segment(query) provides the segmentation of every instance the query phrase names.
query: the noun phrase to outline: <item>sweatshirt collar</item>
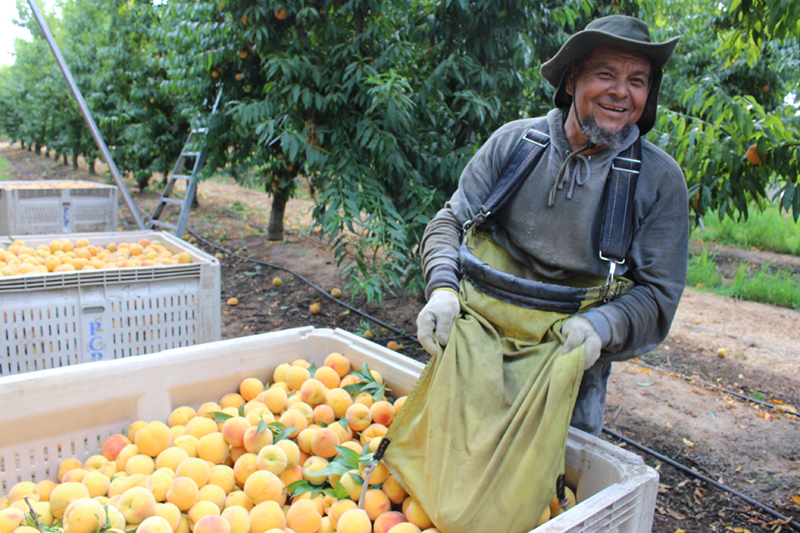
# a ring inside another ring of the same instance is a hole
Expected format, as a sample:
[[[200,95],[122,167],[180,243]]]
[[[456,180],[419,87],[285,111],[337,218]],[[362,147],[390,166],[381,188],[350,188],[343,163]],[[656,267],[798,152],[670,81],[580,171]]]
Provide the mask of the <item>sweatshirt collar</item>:
[[[547,115],[552,144],[559,156],[559,164],[573,151],[568,141],[564,127],[565,118],[563,109],[558,108],[553,108]],[[589,163],[594,167],[608,165],[611,161],[615,157],[634,142],[639,137],[639,131],[638,126],[634,125],[626,137],[624,143],[619,149],[615,151],[605,148],[594,154],[589,158]]]

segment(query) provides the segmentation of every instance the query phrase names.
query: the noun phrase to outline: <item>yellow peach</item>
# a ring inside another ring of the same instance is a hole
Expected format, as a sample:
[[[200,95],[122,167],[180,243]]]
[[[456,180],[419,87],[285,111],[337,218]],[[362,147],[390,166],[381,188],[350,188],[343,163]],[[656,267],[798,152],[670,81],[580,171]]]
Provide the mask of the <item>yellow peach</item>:
[[[239,506],[234,506],[230,507],[226,507],[222,512],[221,517],[227,521],[230,527],[230,533],[249,533],[250,529],[250,524],[249,511],[243,507]]]
[[[260,393],[264,391],[264,385],[262,381],[254,377],[246,378],[239,384],[239,394],[248,402],[257,397]]]
[[[300,500],[292,504],[286,516],[287,526],[297,533],[316,533],[321,525],[321,515],[315,503],[310,500]]]
[[[148,425],[148,421],[140,420],[139,421],[135,421],[129,424],[127,435],[128,439],[133,443],[135,443],[135,434],[140,430]]]
[[[300,395],[304,402],[313,407],[324,402],[328,389],[321,381],[311,378],[303,382],[300,388]]]
[[[119,434],[115,434],[108,437],[102,447],[102,454],[110,461],[115,461],[117,456],[123,448],[131,443],[129,439],[124,435]]]
[[[302,430],[307,428],[308,424],[308,421],[305,415],[300,411],[296,409],[288,409],[280,418],[280,423],[284,425],[287,428],[293,427],[296,429],[287,438],[295,438]]]
[[[295,442],[287,439],[284,439],[277,442],[276,445],[282,449],[286,453],[287,459],[287,468],[290,468],[294,466],[299,464],[300,456],[300,450]]]
[[[37,486],[39,494],[39,500],[44,502],[49,501],[51,492],[57,485],[55,482],[49,479],[45,479],[37,483]]]
[[[215,504],[220,510],[224,508],[226,497],[225,491],[220,487],[216,485],[207,484],[200,489],[198,495],[198,501],[208,501]]]
[[[337,373],[340,378],[344,378],[350,371],[351,365],[348,359],[341,354],[333,352],[327,356],[324,361],[324,366],[332,368]]]
[[[372,525],[366,511],[356,508],[345,511],[338,520],[336,531],[340,533],[371,533],[372,529]]]
[[[235,479],[239,486],[243,486],[248,477],[253,473],[258,470],[257,461],[257,455],[253,453],[246,453],[238,458],[233,468]]]
[[[211,485],[215,485],[223,489],[224,492],[227,496],[236,486],[236,481],[234,469],[227,465],[216,465],[210,469],[210,475],[207,484]]]
[[[38,485],[35,482],[28,481],[17,482],[8,492],[7,497],[7,504],[10,505],[17,501],[23,501],[26,496],[31,503],[36,502],[40,500],[39,489]]]
[[[303,468],[299,464],[294,466],[285,468],[279,475],[280,478],[286,487],[293,483],[298,481],[303,480]]]
[[[218,403],[214,402],[206,402],[199,407],[197,411],[197,416],[208,418],[213,420],[214,416],[214,413],[219,412],[223,409]]]
[[[348,392],[341,388],[333,388],[335,389],[330,389],[326,396],[325,403],[333,409],[335,417],[338,419],[344,417],[348,408],[353,404],[353,400]]]
[[[183,477],[189,477],[195,482],[198,488],[202,487],[207,483],[210,476],[210,468],[207,462],[200,458],[192,458],[190,457],[181,462],[175,470],[176,476]]]
[[[150,455],[144,454],[137,454],[132,457],[126,462],[125,471],[128,476],[131,476],[135,474],[144,474],[145,476],[150,475],[156,470],[155,461]]]
[[[116,466],[118,471],[124,472],[126,468],[127,461],[132,457],[140,454],[138,447],[134,444],[129,444],[124,447],[118,454],[115,460]]]
[[[297,391],[301,389],[303,383],[310,378],[310,372],[305,368],[298,366],[293,366],[286,371],[286,382],[292,391]]]
[[[340,438],[334,430],[328,428],[324,428],[315,432],[311,439],[311,452],[315,455],[327,458],[337,455],[338,453],[335,447],[340,445]]]
[[[146,454],[154,458],[169,447],[172,441],[172,434],[167,425],[158,421],[153,421],[137,431],[135,435],[134,442],[139,449],[141,453]]]
[[[223,424],[222,434],[225,441],[231,446],[243,447],[243,438],[246,430],[251,427],[251,423],[245,418],[236,417],[226,420]]]
[[[220,407],[223,409],[231,407],[237,409],[245,403],[245,399],[241,395],[237,393],[228,393],[223,395],[219,402]]]
[[[25,521],[25,512],[16,508],[11,507],[0,510],[0,533],[11,533],[21,526]]]
[[[421,529],[426,529],[435,526],[427,514],[416,499],[412,498],[404,512],[407,520]]]
[[[63,477],[68,471],[76,469],[83,469],[83,464],[78,460],[74,458],[67,458],[60,461],[58,471],[58,479],[60,483]]]
[[[140,523],[136,529],[136,533],[173,533],[173,529],[172,526],[168,520],[162,517],[156,515],[149,517]]]
[[[254,506],[249,515],[251,528],[249,533],[265,533],[270,530],[276,528],[281,530],[286,527],[286,518],[280,504],[272,500],[262,502]]]
[[[93,471],[88,473],[82,480],[81,483],[86,486],[91,497],[102,496],[107,494],[110,483],[110,479],[100,472],[98,471]]]
[[[274,473],[264,470],[258,470],[249,476],[245,483],[243,488],[245,493],[256,505],[265,501],[271,500],[276,502],[280,499],[283,488],[283,482]]]
[[[270,430],[266,428],[259,430],[258,425],[253,425],[246,429],[243,438],[243,445],[246,451],[252,453],[257,453],[264,447],[273,443],[273,436]]]
[[[119,501],[118,509],[124,517],[127,524],[138,524],[155,513],[156,501],[152,493],[147,489],[143,487],[135,487],[125,491]]]
[[[329,461],[322,457],[316,456],[310,456],[303,464],[303,476],[305,480],[314,485],[322,485],[327,479],[327,475],[315,475],[329,465]]]
[[[187,453],[188,457],[197,457],[197,446],[198,440],[195,436],[186,434],[175,439],[173,443],[173,447],[177,447],[183,450]]]
[[[288,370],[292,367],[287,363],[280,363],[275,369],[273,373],[273,382],[286,382],[286,377]]]
[[[287,455],[283,449],[276,445],[268,445],[261,449],[257,456],[256,465],[258,470],[266,470],[278,476],[286,469],[288,461]]]
[[[166,501],[175,505],[182,511],[187,511],[197,502],[199,491],[197,484],[191,477],[179,476],[174,479],[172,484],[166,495]]]
[[[371,521],[375,521],[380,515],[391,510],[391,502],[383,491],[376,489],[371,489],[366,491],[364,497],[365,501],[363,506]]]
[[[171,470],[165,469],[159,469],[147,478],[146,488],[152,492],[157,502],[162,502],[166,501],[166,495],[174,480],[173,475],[170,475]]]
[[[359,432],[365,430],[372,422],[372,416],[368,407],[363,404],[355,403],[349,407],[346,412],[345,417],[350,428],[354,431]]]
[[[74,501],[66,508],[63,518],[63,529],[65,533],[93,533],[105,524],[107,515],[102,505],[98,502],[92,499],[79,499]]]
[[[189,521],[189,526],[193,531],[198,521],[204,517],[209,516],[215,516],[219,517],[221,511],[217,505],[208,501],[198,500],[189,510],[187,514]]]
[[[274,387],[260,393],[257,398],[264,403],[273,414],[279,414],[285,409],[288,396],[285,390],[278,387]]]
[[[373,527],[373,533],[388,533],[395,525],[408,522],[404,514],[397,511],[389,511],[380,515],[374,520]]]
[[[406,491],[394,477],[390,475],[383,483],[381,489],[387,496],[392,503],[399,505],[403,503],[407,495]]]
[[[167,426],[172,427],[178,425],[185,426],[189,421],[197,416],[197,413],[195,409],[189,406],[181,406],[174,409],[168,417]]]
[[[212,419],[201,416],[197,416],[186,423],[186,434],[194,437],[198,440],[206,435],[218,432],[218,427],[216,422]]]
[[[55,519],[61,520],[67,507],[72,501],[83,498],[90,498],[89,491],[83,484],[76,482],[69,482],[60,484],[52,490],[49,501],[52,513]]]
[[[157,503],[154,516],[160,517],[166,520],[170,526],[173,532],[177,530],[180,525],[181,519],[181,512],[176,505],[168,502],[163,503]]]
[[[247,497],[244,491],[239,490],[233,491],[227,495],[225,505],[226,509],[231,507],[238,506],[243,508],[248,511],[252,510],[255,505],[251,499]]]
[[[158,455],[155,460],[155,465],[156,469],[167,468],[176,473],[177,468],[180,463],[189,458],[189,456],[184,449],[176,446],[171,446]]]

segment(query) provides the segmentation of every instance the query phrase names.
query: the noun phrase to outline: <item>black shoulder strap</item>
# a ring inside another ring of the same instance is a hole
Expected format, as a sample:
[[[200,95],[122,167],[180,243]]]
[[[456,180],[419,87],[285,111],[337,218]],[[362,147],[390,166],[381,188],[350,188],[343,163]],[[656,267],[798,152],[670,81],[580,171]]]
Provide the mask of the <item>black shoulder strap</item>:
[[[641,139],[637,138],[635,142],[614,158],[605,189],[603,222],[601,227],[600,254],[601,259],[614,262],[620,264],[624,263],[632,238],[632,222],[634,195],[641,165]]]
[[[489,216],[505,204],[509,199],[513,197],[522,184],[538,163],[550,142],[549,127],[547,120],[542,120],[538,128],[530,128],[520,140],[516,146],[509,160],[494,185],[492,190],[476,216],[464,224],[463,228],[465,232],[475,225],[480,225]]]

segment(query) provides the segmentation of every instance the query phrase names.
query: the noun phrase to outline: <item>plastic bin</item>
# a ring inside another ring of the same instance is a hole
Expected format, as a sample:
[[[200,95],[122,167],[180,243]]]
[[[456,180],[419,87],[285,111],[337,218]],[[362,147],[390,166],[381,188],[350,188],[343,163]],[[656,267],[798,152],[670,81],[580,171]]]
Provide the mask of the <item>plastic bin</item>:
[[[115,186],[83,181],[52,180],[48,181],[14,181],[0,182],[0,235],[10,235],[14,236],[44,234],[58,234],[88,232],[109,232],[118,230],[118,188]],[[34,185],[42,185],[42,188],[29,188]]]
[[[0,456],[0,488],[4,495],[19,480],[55,479],[61,458],[75,457],[82,461],[101,452],[102,443],[110,434],[124,432],[133,420],[166,421],[172,409],[182,405],[197,407],[205,401],[216,401],[225,393],[236,391],[242,379],[253,376],[271,382],[272,372],[278,364],[303,358],[320,366],[330,352],[343,353],[357,367],[365,362],[384,376],[394,397],[407,394],[422,371],[422,364],[345,331],[306,327],[171,350],[159,354],[7,377],[0,381]],[[568,477],[577,485],[578,506],[534,530],[538,532],[602,532],[643,533],[651,531],[658,485],[658,472],[644,464],[640,457],[578,430],[570,430],[567,446]]]
[[[169,233],[150,231],[72,234],[70,239],[87,238],[91,244],[107,245],[112,242],[135,242],[141,239],[160,240],[165,247],[174,252],[189,252],[192,262],[187,264],[0,277],[0,376],[108,359],[117,359],[219,340],[221,336],[220,265],[217,259]],[[63,235],[24,236],[25,245],[33,247],[63,238]]]

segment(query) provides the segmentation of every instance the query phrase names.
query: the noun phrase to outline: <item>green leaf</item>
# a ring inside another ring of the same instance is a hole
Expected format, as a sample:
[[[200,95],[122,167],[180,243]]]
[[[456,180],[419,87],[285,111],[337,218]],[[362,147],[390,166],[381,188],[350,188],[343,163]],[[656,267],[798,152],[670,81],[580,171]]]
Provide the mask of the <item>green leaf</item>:
[[[224,422],[232,418],[234,418],[234,416],[223,412],[214,412],[214,421],[218,423],[220,422]]]
[[[244,411],[244,404],[241,404],[238,409],[238,412],[239,416],[243,418],[245,416]]]

